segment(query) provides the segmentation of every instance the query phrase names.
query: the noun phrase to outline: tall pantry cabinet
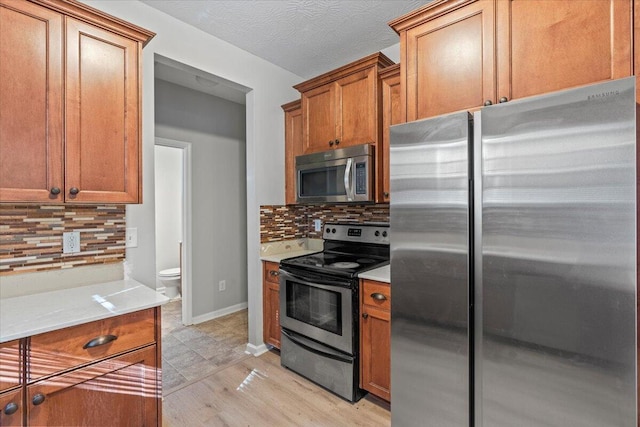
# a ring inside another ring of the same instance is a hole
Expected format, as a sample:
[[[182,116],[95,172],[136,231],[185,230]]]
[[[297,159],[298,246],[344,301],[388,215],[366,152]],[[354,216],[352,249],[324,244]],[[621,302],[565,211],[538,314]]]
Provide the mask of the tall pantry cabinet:
[[[0,0],[0,131],[0,202],[137,203],[141,200],[141,166],[140,91],[142,47],[154,34],[72,0]]]

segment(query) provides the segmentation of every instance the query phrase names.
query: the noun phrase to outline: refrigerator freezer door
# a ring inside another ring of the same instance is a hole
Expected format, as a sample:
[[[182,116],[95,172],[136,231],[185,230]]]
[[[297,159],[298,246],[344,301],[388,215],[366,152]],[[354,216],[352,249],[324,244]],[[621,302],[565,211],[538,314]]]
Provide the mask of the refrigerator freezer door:
[[[389,215],[393,230],[391,238],[391,281],[393,289],[391,324],[391,372],[393,400],[392,426],[435,426],[439,427],[468,425],[469,419],[469,269],[469,154],[470,116],[465,112],[391,127],[390,153],[392,198]]]
[[[476,132],[480,125],[481,146],[476,148],[476,170],[483,178],[476,182],[475,194],[481,197],[481,248],[476,250],[476,268],[482,268],[476,284],[482,304],[482,335],[476,356],[476,426],[494,427],[509,426],[636,426],[636,147],[634,77],[485,108],[475,116]]]

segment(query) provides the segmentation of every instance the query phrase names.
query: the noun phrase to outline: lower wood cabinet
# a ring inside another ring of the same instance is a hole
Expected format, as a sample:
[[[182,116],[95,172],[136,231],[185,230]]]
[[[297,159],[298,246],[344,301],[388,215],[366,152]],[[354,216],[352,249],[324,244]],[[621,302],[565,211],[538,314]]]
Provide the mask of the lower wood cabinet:
[[[22,388],[18,388],[0,393],[0,426],[23,426],[23,416],[24,406],[22,400]]]
[[[361,388],[387,401],[391,401],[390,388],[390,331],[390,306],[391,300],[390,284],[362,279],[360,285],[360,363],[361,367],[360,384]]]
[[[66,426],[158,426],[158,380],[156,372],[156,345],[148,347],[100,362],[75,370],[33,383],[27,387],[27,415],[28,425],[37,426],[51,425]]]
[[[161,401],[160,308],[156,307],[40,334],[0,345],[0,426],[22,426],[25,421],[27,426],[161,426]]]
[[[263,339],[265,343],[280,349],[280,317],[279,294],[279,264],[274,262],[263,262]]]

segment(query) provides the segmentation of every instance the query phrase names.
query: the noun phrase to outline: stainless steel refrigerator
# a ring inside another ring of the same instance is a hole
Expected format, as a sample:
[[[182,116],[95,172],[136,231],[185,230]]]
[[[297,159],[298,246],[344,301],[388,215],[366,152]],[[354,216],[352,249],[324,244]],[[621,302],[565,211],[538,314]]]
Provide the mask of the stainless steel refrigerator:
[[[633,77],[482,108],[474,114],[458,113],[391,127],[391,295],[391,378],[393,426],[482,426],[486,427],[557,426],[635,426],[637,394],[636,331],[636,162],[635,81]]]

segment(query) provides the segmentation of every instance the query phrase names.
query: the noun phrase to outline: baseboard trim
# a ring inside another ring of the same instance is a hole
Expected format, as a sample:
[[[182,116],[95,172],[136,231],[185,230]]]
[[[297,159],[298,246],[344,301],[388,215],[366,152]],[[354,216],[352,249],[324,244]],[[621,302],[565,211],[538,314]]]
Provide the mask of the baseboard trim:
[[[231,306],[202,315],[196,316],[192,318],[193,324],[197,324],[201,323],[230,314],[248,308],[248,302],[241,303]]]
[[[245,352],[254,356],[257,357],[267,352],[270,349],[264,343],[257,346],[249,343],[248,342]]]

